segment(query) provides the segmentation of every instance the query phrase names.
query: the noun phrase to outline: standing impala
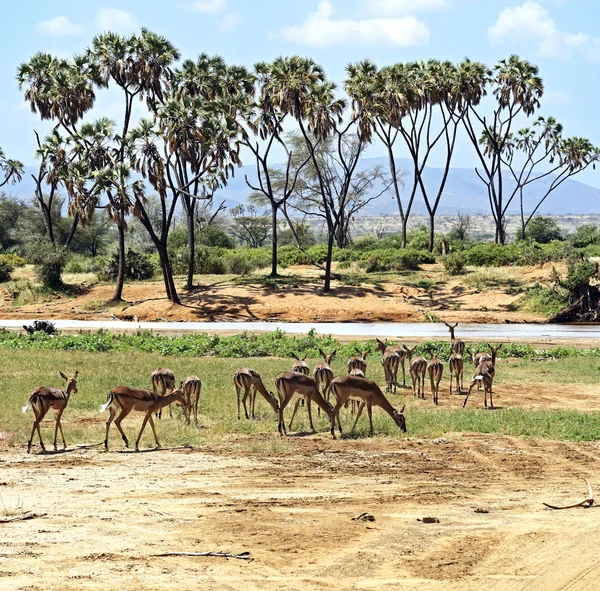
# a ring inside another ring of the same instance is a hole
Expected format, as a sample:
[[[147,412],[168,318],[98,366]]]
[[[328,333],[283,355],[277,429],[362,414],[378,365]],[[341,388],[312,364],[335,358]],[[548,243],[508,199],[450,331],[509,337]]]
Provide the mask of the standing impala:
[[[258,372],[250,368],[240,368],[234,372],[233,381],[236,389],[238,412],[238,420],[240,420],[240,397],[242,390],[244,393],[241,401],[243,405],[246,419],[250,419],[247,408],[246,401],[250,395],[251,418],[255,419],[255,400],[257,391],[266,399],[277,414],[279,406],[277,400],[272,393],[268,392]]]
[[[202,386],[201,379],[197,376],[193,375],[187,377],[184,381],[180,383],[180,389],[182,390],[186,404],[187,424],[190,425],[192,410],[193,408],[195,425],[198,425],[198,409]]]
[[[349,359],[347,363],[347,368],[349,374],[354,369],[361,370],[366,376],[367,365],[366,361],[368,353],[368,351],[361,352],[357,350],[357,355],[353,356]]]
[[[427,370],[429,374],[431,387],[432,397],[435,404],[438,405],[439,388],[439,384],[443,375],[444,365],[436,353],[431,360],[427,364]]]
[[[331,425],[331,434],[335,440],[335,423],[336,419],[340,434],[343,434],[339,413],[341,408],[350,400],[356,400],[359,404],[359,409],[352,430],[353,431],[361,415],[363,408],[367,407],[370,426],[370,434],[373,435],[372,410],[373,405],[380,407],[389,414],[400,429],[406,433],[406,422],[403,413],[405,406],[399,411],[393,408],[377,384],[373,381],[356,376],[347,375],[335,378],[329,387],[336,398],[336,403],[330,415]]]
[[[458,325],[458,323],[451,325],[445,322],[444,323],[449,330],[451,338],[451,351],[458,353],[462,356],[464,354],[465,344],[462,340],[455,338],[455,329]]]
[[[331,367],[331,362],[335,357],[337,350],[334,350],[331,354],[327,355],[319,348],[319,354],[323,357],[324,361],[316,364],[313,371],[313,376],[319,390],[327,402],[329,402],[329,385],[334,378],[334,373]],[[320,408],[318,408],[318,414],[320,414]]]
[[[459,395],[463,392],[463,387],[464,361],[462,355],[455,353],[451,353],[449,360],[450,382],[449,392],[452,394],[452,389],[453,375],[456,380],[456,390]]]
[[[100,406],[100,411],[104,412],[108,407],[110,415],[106,423],[105,449],[108,450],[109,429],[113,420],[122,437],[126,447],[129,447],[128,440],[121,427],[121,422],[132,411],[144,412],[145,414],[139,434],[135,444],[135,450],[139,452],[139,443],[147,422],[149,422],[153,432],[157,448],[161,447],[157,437],[152,414],[176,401],[185,410],[186,402],[182,390],[177,389],[164,396],[159,395],[152,391],[143,389],[120,386],[109,392],[106,404]],[[120,410],[119,416],[115,419],[116,414]]]
[[[284,418],[284,409],[293,398],[297,399],[295,407],[290,424],[290,430],[300,399],[305,399],[311,431],[316,432],[312,421],[311,402],[315,402],[331,419],[332,406],[324,400],[313,378],[297,372],[287,371],[279,375],[276,379],[276,387],[279,398],[279,423],[278,427],[279,431],[282,436],[287,434]]]
[[[417,347],[417,345],[411,349],[405,346],[404,346],[409,362],[409,371],[411,376],[413,387],[413,393],[416,398],[424,398],[424,386],[427,367],[427,360],[422,356],[412,357]]]
[[[39,436],[40,446],[44,453],[46,450],[42,438],[40,428],[40,423],[51,408],[57,411],[55,423],[54,444],[54,450],[57,451],[57,431],[60,429],[63,445],[63,449],[66,449],[66,443],[61,422],[61,417],[68,404],[71,393],[78,394],[77,385],[78,371],[76,371],[72,378],[68,378],[64,373],[59,372],[60,376],[66,381],[66,386],[65,390],[53,387],[37,387],[29,397],[27,405],[22,408],[23,414],[32,407],[35,417],[31,434],[28,444],[27,453],[30,453],[33,437],[36,430]]]
[[[402,369],[403,375],[403,386],[406,386],[405,367],[405,362],[407,358],[406,352],[402,345],[387,345],[387,338],[384,342],[379,339],[376,339],[378,344],[377,349],[379,351],[385,352],[387,351],[396,353],[398,355]]]
[[[492,394],[493,382],[495,375],[495,366],[498,352],[502,346],[502,344],[496,347],[489,345],[491,352],[491,359],[482,361],[478,366],[472,381],[470,385],[468,393],[463,404],[463,409],[466,405],[467,401],[472,389],[475,384],[483,384],[484,390],[484,407],[487,408],[487,395],[489,392],[490,398],[490,407],[494,409]]]
[[[164,396],[168,392],[172,392],[175,388],[175,376],[171,370],[164,368],[158,368],[151,373],[152,388],[154,393],[158,394],[160,389],[160,395]],[[158,413],[158,417],[160,420],[162,413],[162,407]],[[169,408],[170,418],[172,418],[172,411],[170,405]]]
[[[376,349],[382,352],[382,361],[381,361],[384,371],[386,386],[386,393],[391,393],[393,388],[394,395],[396,393],[397,381],[397,374],[401,359],[395,349],[387,346],[387,340],[385,343],[378,339],[376,339],[378,344]]]
[[[296,354],[292,354],[292,356],[295,360],[295,363],[293,364],[292,371],[304,374],[305,375],[310,376],[310,368],[306,362],[307,354],[302,358],[298,357]]]

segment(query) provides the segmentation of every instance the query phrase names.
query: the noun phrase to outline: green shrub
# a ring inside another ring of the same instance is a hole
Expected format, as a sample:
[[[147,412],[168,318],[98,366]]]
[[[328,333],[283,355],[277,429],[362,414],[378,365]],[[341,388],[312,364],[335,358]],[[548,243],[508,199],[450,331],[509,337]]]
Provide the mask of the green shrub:
[[[14,268],[17,268],[25,266],[26,260],[20,256],[16,254],[12,253],[6,253],[4,254],[0,254],[0,263],[4,262],[10,265]]]
[[[367,257],[359,262],[359,266],[365,269],[367,273],[393,271],[418,270],[420,264],[435,263],[435,257],[426,251],[419,251],[408,249],[401,250],[387,249],[381,249],[368,252]]]
[[[278,260],[278,265],[285,267],[296,265],[303,265],[309,263],[309,259],[305,253],[295,246],[288,245],[286,246],[282,246],[278,248],[277,256]]]
[[[225,250],[218,247],[201,247],[196,250],[194,268],[196,273],[201,274],[214,274],[219,275],[226,274],[228,270],[224,257],[225,257]]]
[[[535,284],[520,298],[516,301],[515,306],[522,311],[551,316],[565,307],[568,302],[568,295],[564,290],[554,289],[539,284]]]
[[[228,249],[232,249],[235,245],[233,240],[229,234],[220,225],[211,225],[199,231],[197,239],[197,244],[212,247],[219,247]],[[186,243],[187,241],[187,234],[186,236]]]
[[[327,256],[327,246],[323,244],[319,244],[311,247],[307,250],[308,255],[311,260],[315,262],[320,264],[325,263]]]
[[[69,253],[64,247],[53,247],[49,244],[39,244],[35,247],[31,246],[28,258],[30,262],[34,264],[34,270],[36,278],[44,287],[53,288],[58,288],[63,285],[62,278],[62,274],[69,258]]]
[[[492,243],[482,243],[474,246],[465,253],[468,266],[469,265],[480,267],[485,266],[505,266],[515,264],[518,259],[518,252],[514,245],[503,245]]]
[[[133,280],[146,280],[152,278],[155,273],[155,266],[151,258],[148,254],[129,248],[126,250],[125,265],[125,278]],[[118,271],[119,257],[118,253],[114,253],[106,262],[103,270],[100,274],[101,278],[105,280],[114,280],[118,275]]]
[[[517,240],[529,239],[540,244],[546,244],[555,240],[564,240],[562,232],[554,219],[548,217],[536,216],[530,221],[525,230],[525,236],[522,236],[522,229],[517,230]]]
[[[101,257],[92,257],[79,254],[73,254],[69,259],[64,269],[65,273],[77,274],[86,273],[101,273],[106,264],[106,260]]]
[[[0,283],[8,282],[11,278],[11,274],[14,270],[14,267],[7,261],[0,259]]]
[[[462,274],[464,272],[466,264],[466,258],[465,254],[461,252],[447,254],[443,259],[443,264],[445,269],[448,274],[453,276]]]
[[[229,272],[236,275],[247,275],[252,271],[252,267],[249,261],[244,257],[240,255],[235,255],[228,258]]]
[[[584,248],[588,246],[600,244],[600,232],[597,226],[589,225],[584,225],[577,228],[575,232],[569,237],[569,242],[576,248]]]

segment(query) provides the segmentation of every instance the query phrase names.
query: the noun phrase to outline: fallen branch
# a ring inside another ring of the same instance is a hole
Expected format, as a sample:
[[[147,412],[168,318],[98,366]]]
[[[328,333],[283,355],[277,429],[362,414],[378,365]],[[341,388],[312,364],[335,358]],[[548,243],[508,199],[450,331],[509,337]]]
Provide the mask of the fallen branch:
[[[582,501],[578,503],[566,506],[555,506],[544,502],[543,504],[548,508],[552,509],[557,510],[567,509],[580,507],[589,508],[594,504],[594,500],[592,488],[590,483],[587,480],[585,481],[588,486],[589,496]]]
[[[11,522],[28,520],[36,518],[43,517],[47,515],[45,512],[41,513],[37,513],[27,512],[23,514],[16,516],[5,518],[0,519],[0,523],[7,523]]]
[[[255,560],[250,556],[250,552],[243,552],[239,554],[235,554],[219,552],[166,552],[168,553],[155,554],[154,556],[158,557],[179,556],[203,557],[208,556],[213,557],[234,558],[242,560],[251,561]]]

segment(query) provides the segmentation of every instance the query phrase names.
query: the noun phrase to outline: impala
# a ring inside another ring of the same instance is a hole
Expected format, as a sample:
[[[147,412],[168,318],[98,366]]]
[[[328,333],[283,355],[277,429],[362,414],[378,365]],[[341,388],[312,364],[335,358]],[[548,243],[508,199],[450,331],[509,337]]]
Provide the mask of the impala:
[[[300,359],[296,354],[292,354],[292,357],[296,360],[292,367],[292,371],[304,374],[305,375],[310,376],[310,369],[306,361],[307,355]]]
[[[145,416],[134,449],[139,452],[139,444],[147,422],[149,422],[153,432],[157,448],[161,447],[157,437],[152,414],[176,401],[184,410],[186,402],[182,390],[177,389],[164,396],[159,395],[152,391],[143,389],[120,386],[109,392],[106,404],[100,407],[101,413],[109,408],[110,415],[106,423],[105,449],[108,450],[109,429],[113,420],[122,437],[126,447],[129,447],[128,440],[121,427],[121,423],[125,417],[133,411],[144,412]],[[120,409],[120,414],[114,418]]]
[[[420,398],[418,397],[424,398],[424,386],[427,367],[427,362],[425,358],[421,356],[413,357],[413,355],[417,347],[417,345],[411,349],[405,346],[405,350],[409,361],[409,371],[411,376],[413,387],[413,393],[415,397]]]
[[[279,406],[277,400],[272,393],[268,392],[259,373],[253,369],[244,367],[237,370],[234,373],[233,379],[236,390],[238,411],[238,420],[240,420],[240,397],[242,390],[244,393],[241,401],[243,405],[246,419],[250,419],[246,403],[247,398],[250,396],[251,417],[255,419],[255,401],[257,391],[264,397],[277,414]]]
[[[457,393],[461,394],[463,390],[463,385],[464,363],[463,357],[457,353],[451,353],[448,364],[450,373],[450,384],[449,391],[452,395],[452,389],[453,375],[456,380],[456,389]]]
[[[366,361],[368,353],[368,351],[361,352],[357,350],[357,355],[352,357],[348,360],[347,365],[348,373],[355,369],[361,370],[366,376],[367,365]]]
[[[435,404],[438,405],[439,388],[439,384],[441,380],[443,373],[444,365],[439,359],[436,353],[433,358],[427,363],[427,371],[429,374],[431,387],[432,397]]]
[[[278,430],[282,436],[287,434],[283,413],[285,408],[293,398],[297,398],[295,407],[290,424],[290,430],[300,399],[305,399],[309,420],[310,427],[313,432],[316,432],[312,421],[311,406],[311,402],[315,402],[331,419],[332,406],[323,397],[317,387],[315,380],[311,377],[298,372],[286,371],[279,375],[276,379],[276,387],[279,398],[279,419]]]
[[[57,433],[59,428],[63,443],[63,449],[66,449],[66,443],[62,427],[61,420],[62,415],[69,402],[70,396],[73,393],[78,394],[77,383],[78,372],[76,371],[72,378],[68,378],[64,373],[59,372],[60,376],[66,381],[66,388],[63,390],[59,388],[42,386],[35,389],[28,399],[28,404],[21,409],[23,413],[27,412],[31,407],[35,417],[31,434],[28,444],[27,453],[30,453],[33,437],[37,429],[42,451],[46,451],[41,435],[40,424],[47,413],[52,409],[57,411],[55,422],[54,445],[54,450],[57,451]]]
[[[329,384],[334,378],[334,373],[331,367],[331,363],[337,353],[335,349],[331,354],[327,355],[319,348],[319,354],[323,357],[324,361],[316,364],[313,371],[313,376],[319,390],[328,403],[329,401]],[[318,408],[318,414],[320,414],[320,408]]]
[[[152,372],[151,377],[153,393],[158,394],[160,389],[160,395],[164,396],[168,392],[172,392],[175,388],[175,376],[171,370],[164,368],[158,368]],[[158,417],[160,420],[162,413],[162,407],[158,413]],[[172,418],[172,411],[170,405],[169,408],[170,418]]]
[[[490,398],[490,407],[494,409],[492,394],[493,382],[495,375],[495,366],[498,352],[502,346],[502,344],[496,347],[489,345],[491,352],[491,359],[482,361],[478,366],[468,391],[467,395],[463,404],[463,408],[465,407],[473,386],[477,383],[483,384],[484,390],[484,407],[487,408],[487,395],[489,392]]]
[[[198,408],[202,385],[200,378],[197,376],[193,375],[185,378],[185,380],[180,383],[180,389],[182,390],[186,404],[187,423],[189,426],[191,419],[192,408],[194,413],[194,419],[196,426],[198,423]]]
[[[384,342],[379,339],[376,339],[378,344],[377,349],[383,353],[388,352],[397,354],[399,358],[403,373],[403,386],[406,386],[405,369],[405,361],[407,357],[405,349],[400,345],[387,345],[387,338]]]
[[[455,338],[455,329],[458,325],[458,323],[451,325],[445,322],[444,323],[449,330],[451,338],[451,351],[458,353],[462,356],[464,354],[465,344],[462,340]]]
[[[361,415],[363,408],[367,406],[371,436],[374,432],[372,418],[372,405],[379,406],[390,415],[399,428],[406,433],[406,422],[403,413],[405,406],[399,411],[393,408],[377,384],[373,381],[356,376],[347,375],[335,378],[330,385],[330,389],[336,398],[336,403],[330,415],[332,436],[335,440],[335,424],[336,418],[339,431],[343,435],[339,413],[341,408],[350,400],[356,400],[359,404],[359,409],[351,431],[353,431]]]

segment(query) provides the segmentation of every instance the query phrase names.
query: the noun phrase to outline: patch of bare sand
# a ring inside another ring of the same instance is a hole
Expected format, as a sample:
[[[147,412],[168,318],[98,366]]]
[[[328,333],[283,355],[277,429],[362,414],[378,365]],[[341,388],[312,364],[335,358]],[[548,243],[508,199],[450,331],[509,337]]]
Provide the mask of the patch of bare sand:
[[[0,491],[5,505],[19,502],[24,509],[49,512],[46,518],[0,525],[0,589],[229,589],[284,590],[309,589],[527,590],[592,589],[600,587],[600,563],[592,549],[600,532],[594,509],[554,512],[544,509],[540,501],[567,502],[584,498],[586,477],[596,484],[600,443],[555,443],[500,437],[456,435],[448,445],[436,445],[429,441],[333,441],[325,437],[289,438],[289,450],[270,457],[245,450],[245,437],[193,450],[140,453],[103,453],[89,448],[53,456],[27,456],[22,449],[12,449],[0,457],[3,466]],[[152,555],[166,551],[252,551],[253,563],[215,558],[159,558]],[[374,523],[355,522],[350,518],[367,510],[377,517]],[[438,516],[440,524],[424,524],[417,520],[425,516]]]

